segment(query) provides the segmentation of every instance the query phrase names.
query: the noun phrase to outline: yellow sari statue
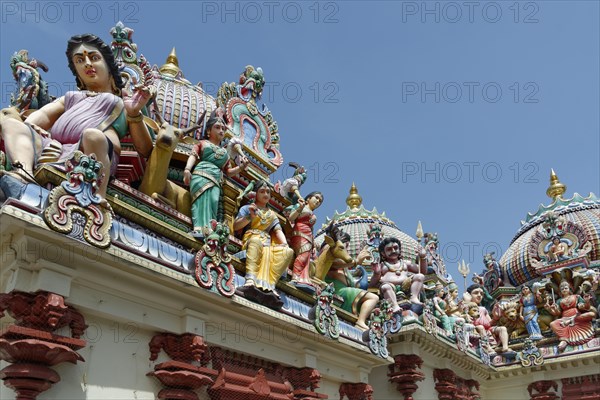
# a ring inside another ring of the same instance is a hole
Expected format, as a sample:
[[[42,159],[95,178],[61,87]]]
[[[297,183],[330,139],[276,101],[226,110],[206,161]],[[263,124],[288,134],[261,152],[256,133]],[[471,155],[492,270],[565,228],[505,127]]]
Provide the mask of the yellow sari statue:
[[[243,238],[243,247],[246,251],[246,282],[242,291],[247,295],[249,287],[259,288],[264,292],[272,292],[277,296],[275,289],[276,283],[294,258],[294,252],[287,244],[276,214],[267,207],[271,197],[271,189],[265,181],[258,181],[254,186],[256,197],[254,203],[241,208],[234,223],[234,230],[246,228]]]

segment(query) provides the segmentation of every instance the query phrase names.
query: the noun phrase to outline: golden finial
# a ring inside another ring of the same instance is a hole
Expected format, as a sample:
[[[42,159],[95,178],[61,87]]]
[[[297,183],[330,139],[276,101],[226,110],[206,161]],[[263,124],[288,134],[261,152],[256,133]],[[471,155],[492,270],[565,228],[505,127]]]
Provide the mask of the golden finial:
[[[422,225],[420,220],[419,219],[417,229],[415,235],[417,238],[420,243],[424,235]]]
[[[180,71],[178,60],[174,46],[167,58],[165,64],[160,67],[159,71],[164,74],[174,76]]]
[[[546,193],[550,198],[554,199],[563,195],[566,191],[566,186],[560,182],[554,170],[551,168],[550,181],[550,185],[547,190]]]
[[[357,209],[361,206],[362,202],[362,198],[358,193],[358,191],[353,181],[353,183],[349,192],[349,196],[347,197],[346,202],[350,209]]]

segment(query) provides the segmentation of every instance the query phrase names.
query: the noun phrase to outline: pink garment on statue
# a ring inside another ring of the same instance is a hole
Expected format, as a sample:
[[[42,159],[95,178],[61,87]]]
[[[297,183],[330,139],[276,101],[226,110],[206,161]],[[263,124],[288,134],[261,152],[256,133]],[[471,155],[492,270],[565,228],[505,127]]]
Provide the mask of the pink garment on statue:
[[[51,140],[56,140],[62,144],[62,152],[58,162],[64,162],[72,157],[75,151],[79,149],[83,131],[88,128],[95,128],[103,131],[112,125],[117,118],[111,115],[122,100],[118,97],[111,93],[94,93],[83,91],[68,91],[64,98],[65,111],[56,121],[50,130],[51,134],[51,138],[42,138],[42,147],[45,148]],[[118,155],[113,152],[111,166],[111,174],[115,173],[118,163]],[[123,108],[121,103],[121,111],[119,115],[123,113]],[[121,138],[121,132],[117,132]]]

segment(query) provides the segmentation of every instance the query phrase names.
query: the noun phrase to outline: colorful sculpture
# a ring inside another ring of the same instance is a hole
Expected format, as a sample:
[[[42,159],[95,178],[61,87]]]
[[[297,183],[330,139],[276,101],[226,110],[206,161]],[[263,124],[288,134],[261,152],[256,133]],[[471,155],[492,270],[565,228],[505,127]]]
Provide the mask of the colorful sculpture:
[[[204,137],[199,143],[195,145],[185,167],[183,180],[185,185],[190,185],[190,191],[192,195],[192,207],[191,211],[194,229],[191,233],[193,237],[202,237],[202,227],[207,226],[211,220],[218,220],[218,212],[221,201],[221,189],[223,178],[223,172],[229,176],[236,175],[246,167],[248,162],[241,149],[241,143],[237,141],[230,143],[240,157],[240,165],[235,167],[229,162],[230,156],[226,148],[220,146],[227,128],[221,110],[215,110],[204,124]]]
[[[491,252],[484,255],[483,260],[486,269],[483,275],[483,283],[484,287],[488,293],[490,293],[503,284],[502,271],[501,273],[499,262],[494,258],[495,252]]]
[[[587,293],[584,297],[574,294],[568,280],[563,280],[560,284],[559,288],[561,297],[556,302],[550,303],[550,298],[544,307],[553,315],[559,317],[550,323],[550,327],[560,340],[558,347],[558,351],[562,351],[569,345],[577,345],[585,343],[593,337],[594,333],[592,322],[596,313],[590,310],[591,306],[591,295]]]
[[[549,258],[550,262],[555,262],[562,261],[568,259],[570,254],[569,250],[569,246],[565,243],[561,241],[560,237],[554,236],[552,239],[552,244],[549,248],[547,253]]]
[[[146,194],[156,200],[166,204],[184,214],[190,217],[191,205],[191,197],[189,191],[167,179],[169,170],[169,165],[174,151],[180,141],[189,142],[192,137],[188,135],[200,127],[195,125],[185,129],[176,128],[172,125],[163,120],[159,112],[154,111],[158,124],[155,124],[153,120],[151,126],[157,133],[154,148],[147,161],[144,175],[138,190]]]
[[[307,174],[306,176],[305,168],[295,163],[290,163],[288,165],[295,168],[294,175],[287,179],[285,179],[283,183],[278,182],[275,186],[275,188],[280,194],[288,199],[292,204],[296,204],[302,197],[299,191],[299,189],[306,180]]]
[[[333,301],[334,289],[332,284],[329,284],[319,291],[316,303],[309,313],[309,318],[313,320],[313,325],[319,333],[333,339],[338,339],[340,333],[339,326],[339,322],[336,311],[333,307]]]
[[[310,275],[310,263],[313,247],[313,227],[316,222],[316,216],[313,212],[323,203],[323,196],[321,192],[312,192],[307,195],[305,199],[299,198],[296,205],[290,207],[286,212],[289,220],[293,227],[293,232],[290,240],[290,244],[296,255],[293,265],[292,281],[301,284],[311,284]]]
[[[492,320],[487,309],[481,305],[484,294],[483,288],[477,284],[473,284],[467,288],[467,292],[470,294],[472,302],[469,306],[469,314],[472,320],[470,322],[474,324],[481,336],[486,334],[491,335],[496,339],[500,346],[496,350],[500,352],[513,352],[508,345],[509,334],[505,326],[492,325]],[[477,306],[477,310],[474,310],[473,303]],[[485,332],[484,334],[482,331],[482,327]]]
[[[86,154],[96,154],[98,160],[106,167],[111,166],[111,172],[115,172],[121,148],[120,141],[129,131],[137,151],[146,158],[152,149],[152,142],[141,111],[153,94],[148,87],[137,87],[132,96],[124,93],[124,98],[119,97],[123,84],[111,50],[101,39],[91,34],[72,36],[68,43],[67,52],[69,67],[75,76],[80,91],[71,91],[62,97],[31,114],[24,123],[14,119],[3,119],[0,132],[9,158],[15,165],[18,161],[24,168],[11,174],[24,182],[33,181],[32,175],[35,164],[39,160],[34,157],[41,154],[40,158],[44,157],[43,148],[49,146],[56,157],[55,161],[62,162],[71,158],[76,150],[81,149]],[[104,198],[109,179],[105,179],[99,186],[98,195]]]
[[[42,62],[38,60],[29,58],[27,50],[20,50],[12,55],[10,65],[14,78],[17,83],[17,89],[15,94],[11,94],[10,105],[17,107],[21,112],[30,109],[38,109],[51,102],[53,98],[49,97],[47,84],[41,77],[37,69],[39,68],[48,73],[48,67]]]
[[[519,303],[514,301],[508,301],[495,304],[496,309],[492,313],[497,319],[492,323],[506,328],[510,339],[516,339],[527,331],[524,322],[520,317],[519,310]]]
[[[88,156],[77,150],[72,160],[67,161],[67,180],[52,190],[48,197],[48,203],[43,215],[44,219],[50,228],[61,233],[72,233],[74,225],[72,215],[75,211],[85,217],[85,225],[82,230],[84,239],[92,245],[102,248],[110,247],[111,239],[109,232],[112,224],[112,210],[108,204],[104,207],[100,207],[102,199],[96,194],[104,176],[101,172],[103,168],[102,164],[96,160],[95,155]]]
[[[540,327],[538,323],[538,311],[536,303],[536,299],[529,286],[523,285],[521,293],[519,312],[522,319],[529,334],[529,339],[534,340],[539,340],[543,338]]]
[[[401,252],[401,244],[399,240],[393,237],[389,237],[380,242],[379,251],[382,262],[378,263],[372,264],[373,271],[373,275],[371,279],[370,286],[374,287],[379,286],[383,297],[392,304],[392,311],[396,312],[400,311],[397,298],[398,295],[405,296],[406,291],[410,293],[410,302],[415,305],[422,306],[423,304],[419,298],[420,293],[423,286],[424,275],[427,271],[427,263],[425,251],[422,248],[419,254],[420,265],[408,262],[400,258]]]
[[[246,229],[243,238],[243,247],[246,251],[246,280],[244,288],[239,288],[243,293],[253,295],[253,288],[257,288],[265,292],[269,292],[278,297],[275,287],[277,282],[293,259],[293,250],[288,246],[276,213],[267,207],[271,198],[271,189],[267,181],[255,181],[252,188],[256,192],[254,203],[241,207],[234,223],[234,230]]]
[[[435,292],[434,296],[432,300],[434,309],[433,312],[434,316],[440,319],[441,325],[444,330],[445,330],[447,335],[452,335],[452,327],[449,321],[449,317],[447,314],[447,304],[444,299],[445,293],[445,289],[442,284],[437,284],[435,288]]]
[[[373,293],[355,287],[355,283],[353,278],[348,269],[363,262],[366,257],[368,257],[368,252],[362,252],[358,255],[357,260],[348,261],[341,259],[333,260],[332,264],[325,277],[325,282],[333,284],[336,294],[343,298],[342,308],[358,316],[355,326],[362,330],[368,330],[367,320],[376,306],[379,300],[378,296]],[[341,231],[333,230],[332,235],[337,239],[332,241],[333,245],[338,246],[342,243],[347,248],[351,237],[346,233]],[[331,245],[327,243],[322,247],[321,252],[328,252]]]
[[[461,302],[458,301],[458,287],[455,282],[451,282],[448,286],[447,290],[448,292],[446,298],[447,304],[446,311],[447,315],[452,316],[456,318],[460,318],[464,316],[463,310],[461,306]]]
[[[196,255],[194,259],[195,267],[195,277],[198,284],[203,288],[216,291],[226,297],[232,297],[235,291],[234,281],[235,275],[235,271],[231,262],[233,257],[226,251],[229,240],[229,230],[228,225],[212,220],[209,226],[203,227],[205,242],[201,249]]]
[[[426,232],[423,237],[424,241],[424,247],[426,252],[428,268],[431,268],[430,273],[433,272],[439,276],[446,277],[447,273],[445,264],[441,256],[438,252],[439,242],[437,233]]]

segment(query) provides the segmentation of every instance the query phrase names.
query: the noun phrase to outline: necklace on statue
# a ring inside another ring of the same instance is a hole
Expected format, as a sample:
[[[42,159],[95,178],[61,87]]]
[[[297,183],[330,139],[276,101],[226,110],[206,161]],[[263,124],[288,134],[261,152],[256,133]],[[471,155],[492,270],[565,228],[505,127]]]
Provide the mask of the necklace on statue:
[[[212,148],[213,148],[214,154],[215,159],[219,159],[223,158],[226,154],[226,149],[214,144],[209,142],[210,143]]]
[[[402,266],[402,262],[399,262],[400,266],[401,267],[397,267],[394,265],[390,264],[386,262],[387,263],[385,263],[388,268],[390,272],[394,272],[397,276],[401,275],[403,269]]]
[[[266,225],[270,217],[270,212],[272,212],[268,209],[265,209],[257,208],[257,215],[258,215],[260,219],[261,225]]]

